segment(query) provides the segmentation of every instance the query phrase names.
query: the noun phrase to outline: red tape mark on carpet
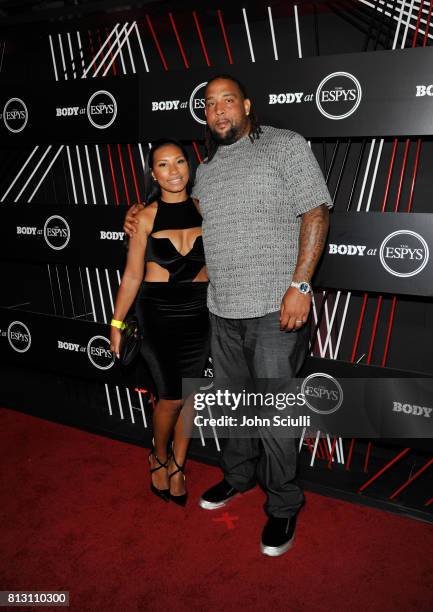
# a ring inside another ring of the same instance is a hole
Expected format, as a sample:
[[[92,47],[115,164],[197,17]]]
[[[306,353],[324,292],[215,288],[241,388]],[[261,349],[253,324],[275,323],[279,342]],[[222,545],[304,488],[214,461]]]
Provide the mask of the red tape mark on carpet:
[[[239,517],[237,516],[230,516],[228,512],[224,512],[221,516],[221,517],[211,519],[215,522],[224,522],[227,527],[227,529],[234,529],[235,525],[234,521],[237,521]]]

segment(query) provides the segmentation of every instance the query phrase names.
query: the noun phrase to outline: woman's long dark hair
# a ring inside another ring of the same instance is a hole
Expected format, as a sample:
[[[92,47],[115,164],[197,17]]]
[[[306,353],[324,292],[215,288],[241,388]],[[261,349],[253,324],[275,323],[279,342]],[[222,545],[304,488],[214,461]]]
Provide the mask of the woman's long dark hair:
[[[249,114],[250,124],[249,138],[252,142],[260,137],[260,133],[262,132],[254,106],[251,100],[251,105]],[[207,161],[210,161],[214,156],[220,145],[213,137],[212,133],[206,124],[205,133],[205,145],[207,153]],[[206,87],[208,87],[210,83],[220,79],[229,80],[235,83],[238,87],[244,99],[249,98],[246,88],[238,79],[228,74],[223,73],[215,76],[209,80]]]
[[[189,180],[186,186],[187,193],[190,195],[193,184],[190,161],[187,150],[181,142],[172,138],[161,138],[153,143],[146,156],[144,174],[145,174],[144,181],[145,193],[144,204],[147,205],[161,197],[161,190],[158,182],[153,179],[152,172],[154,161],[154,155],[157,150],[163,146],[171,144],[179,148],[186,160],[188,165],[190,176]]]

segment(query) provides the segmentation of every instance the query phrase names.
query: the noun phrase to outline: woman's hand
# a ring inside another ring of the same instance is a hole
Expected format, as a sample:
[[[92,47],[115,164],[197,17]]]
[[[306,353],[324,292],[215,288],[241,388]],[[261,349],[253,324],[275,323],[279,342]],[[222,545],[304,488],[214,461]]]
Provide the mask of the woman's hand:
[[[123,228],[125,233],[131,238],[137,231],[138,225],[138,221],[137,214],[144,208],[144,204],[138,203],[130,207],[125,218]]]
[[[121,334],[121,330],[115,327],[111,327],[110,340],[110,349],[114,355],[118,358],[119,358],[120,354],[120,346]]]

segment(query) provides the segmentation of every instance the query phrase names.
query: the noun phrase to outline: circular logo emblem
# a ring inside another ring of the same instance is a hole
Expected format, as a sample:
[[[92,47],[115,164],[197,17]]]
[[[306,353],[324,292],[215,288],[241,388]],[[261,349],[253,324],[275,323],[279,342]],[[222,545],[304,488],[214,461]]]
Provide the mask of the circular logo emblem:
[[[58,215],[52,215],[45,221],[43,232],[44,238],[49,247],[55,250],[60,250],[66,247],[70,239],[70,229],[66,220],[62,217]]]
[[[101,370],[109,370],[114,364],[114,356],[110,349],[110,341],[104,336],[97,335],[90,339],[87,345],[87,354],[92,365]]]
[[[16,352],[23,353],[29,349],[31,345],[31,336],[29,328],[25,324],[20,321],[13,321],[9,326],[7,330],[7,335],[8,341],[10,345]]]
[[[381,262],[386,271],[395,276],[400,277],[410,277],[420,273],[428,263],[429,257],[429,248],[424,238],[419,234],[413,231],[407,230],[398,230],[388,235],[382,242],[379,253]]]
[[[339,409],[343,401],[343,389],[337,380],[330,375],[325,373],[313,373],[305,378],[301,386],[301,391],[304,395],[307,406],[315,413],[325,415],[334,413]]]
[[[204,90],[205,86],[207,85],[207,82],[202,82],[194,89],[190,97],[189,104],[190,111],[193,117],[197,122],[206,126]]]
[[[5,103],[3,110],[3,119],[5,126],[10,132],[17,133],[21,132],[26,126],[28,119],[28,110],[23,100],[19,98],[11,98]]]
[[[100,90],[91,95],[87,105],[87,116],[91,124],[96,128],[101,129],[105,129],[112,125],[116,118],[117,114],[117,102],[111,93],[105,90]]]
[[[326,117],[333,120],[345,119],[356,111],[360,103],[362,95],[362,90],[358,79],[349,73],[345,72],[334,72],[323,79],[320,83],[316,91],[316,104],[320,112]]]

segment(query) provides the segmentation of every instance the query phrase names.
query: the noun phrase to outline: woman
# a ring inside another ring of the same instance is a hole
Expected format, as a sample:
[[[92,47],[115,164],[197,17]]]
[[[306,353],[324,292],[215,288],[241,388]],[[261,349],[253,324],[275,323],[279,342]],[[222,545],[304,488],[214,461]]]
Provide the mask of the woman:
[[[130,239],[127,262],[116,299],[111,330],[111,347],[115,354],[119,354],[122,322],[136,297],[136,311],[143,336],[142,353],[149,367],[156,385],[158,398],[153,417],[154,446],[149,455],[152,492],[165,501],[171,500],[180,505],[185,505],[187,497],[185,487],[184,466],[189,442],[184,421],[180,416],[182,405],[182,378],[201,377],[207,360],[209,349],[209,319],[206,305],[207,279],[201,233],[202,220],[195,203],[188,195],[191,187],[189,162],[186,150],[176,140],[166,139],[156,142],[149,152],[146,176],[146,206],[137,214],[138,230]],[[172,436],[171,452],[166,451]]]

